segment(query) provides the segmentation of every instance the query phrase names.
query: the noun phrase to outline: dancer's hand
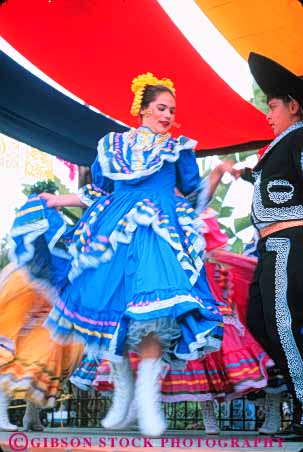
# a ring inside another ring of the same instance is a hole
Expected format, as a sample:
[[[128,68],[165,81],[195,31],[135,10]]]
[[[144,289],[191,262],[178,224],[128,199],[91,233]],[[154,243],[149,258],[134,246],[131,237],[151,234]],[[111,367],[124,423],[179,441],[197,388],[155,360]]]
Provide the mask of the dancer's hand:
[[[235,179],[237,179],[242,176],[243,169],[239,169],[235,168],[235,161],[231,160],[224,160],[221,164],[220,166],[222,173],[227,172],[231,174]]]
[[[40,193],[38,196],[46,201],[46,203],[49,208],[58,207],[58,196],[54,194],[43,192],[44,193]]]
[[[232,168],[230,174],[236,179],[240,178],[243,172],[243,169],[240,169]]]
[[[223,160],[220,166],[221,166],[222,173],[229,172],[227,173],[233,174],[233,173],[235,162],[234,160]]]
[[[52,208],[71,207],[87,207],[87,205],[83,203],[77,194],[62,194],[56,195],[49,193],[44,192],[44,193],[39,194],[38,196],[46,201],[48,207]]]

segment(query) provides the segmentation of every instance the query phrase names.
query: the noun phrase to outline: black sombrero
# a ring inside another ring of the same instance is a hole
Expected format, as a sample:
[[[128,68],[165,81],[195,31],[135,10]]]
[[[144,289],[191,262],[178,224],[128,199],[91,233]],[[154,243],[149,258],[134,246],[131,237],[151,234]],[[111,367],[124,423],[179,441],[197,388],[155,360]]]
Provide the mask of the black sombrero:
[[[289,95],[298,101],[301,107],[303,107],[303,78],[294,74],[279,64],[269,58],[253,52],[251,52],[249,56],[248,63],[252,74],[258,84],[265,94],[280,96],[285,96]]]

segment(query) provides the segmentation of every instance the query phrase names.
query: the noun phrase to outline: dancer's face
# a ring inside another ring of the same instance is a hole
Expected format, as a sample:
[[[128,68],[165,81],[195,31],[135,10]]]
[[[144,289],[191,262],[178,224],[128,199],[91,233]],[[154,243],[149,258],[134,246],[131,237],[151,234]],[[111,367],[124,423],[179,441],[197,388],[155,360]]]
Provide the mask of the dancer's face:
[[[277,98],[273,98],[268,101],[268,106],[269,110],[267,114],[267,119],[274,132],[276,136],[280,134],[293,124],[297,122],[299,118],[298,113],[300,109],[298,102],[296,100],[292,100],[286,103],[281,99]]]
[[[141,110],[142,118],[142,125],[147,127],[151,129],[154,133],[159,134],[164,134],[168,132],[172,125],[174,121],[175,117],[176,104],[175,99],[169,92],[163,92],[159,93],[155,100],[151,102],[147,108]]]

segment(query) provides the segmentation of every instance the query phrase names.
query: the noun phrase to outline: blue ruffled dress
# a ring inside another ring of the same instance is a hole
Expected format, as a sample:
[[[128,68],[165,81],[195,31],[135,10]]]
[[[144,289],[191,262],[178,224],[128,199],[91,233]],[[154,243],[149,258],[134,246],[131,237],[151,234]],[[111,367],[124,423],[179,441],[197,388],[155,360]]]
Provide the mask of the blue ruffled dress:
[[[11,233],[14,243],[14,256],[19,264],[26,264],[37,277],[46,277],[57,290],[58,296],[46,323],[54,338],[64,343],[72,340],[75,334],[84,340],[87,354],[116,361],[121,359],[126,348],[135,351],[142,338],[150,333],[155,333],[160,339],[164,352],[163,358],[172,364],[201,357],[220,348],[223,332],[222,317],[208,286],[203,265],[204,241],[200,233],[200,219],[190,203],[183,197],[176,195],[176,187],[185,195],[196,193],[200,210],[204,210],[207,193],[201,189],[201,181],[193,150],[196,142],[182,136],[177,139],[166,136],[153,134],[148,128],[142,127],[123,133],[110,133],[100,140],[98,147],[98,156],[92,167],[94,185],[85,186],[79,194],[81,200],[89,205],[78,224],[73,228],[66,226],[62,216],[56,210],[47,208],[44,200],[34,196],[19,210]]]

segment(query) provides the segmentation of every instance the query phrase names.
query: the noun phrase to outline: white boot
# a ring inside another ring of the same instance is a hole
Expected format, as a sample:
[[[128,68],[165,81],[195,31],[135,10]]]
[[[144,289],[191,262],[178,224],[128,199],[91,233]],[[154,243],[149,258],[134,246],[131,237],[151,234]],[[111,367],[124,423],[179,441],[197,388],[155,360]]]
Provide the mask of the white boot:
[[[105,418],[101,422],[102,426],[107,429],[113,429],[125,420],[131,403],[134,397],[134,380],[132,370],[128,358],[123,358],[122,363],[114,363],[111,365],[114,387],[114,391],[112,404]]]
[[[23,429],[27,431],[43,431],[43,426],[40,420],[40,413],[41,409],[36,406],[31,402],[27,401],[26,409],[25,414],[23,418]]]
[[[280,410],[281,400],[281,393],[276,394],[266,393],[264,411],[265,409],[265,419],[263,425],[258,429],[259,433],[266,434],[273,434],[278,432],[281,426],[281,414]]]
[[[206,433],[209,434],[213,435],[215,434],[219,434],[220,430],[218,426],[215,414],[214,407],[214,402],[212,401],[206,401],[201,403],[201,407],[202,411],[203,421]]]
[[[9,399],[5,393],[1,391],[0,392],[0,430],[9,431],[17,431],[18,427],[10,422],[9,420],[8,413]]]
[[[132,427],[134,427],[137,422],[138,413],[136,401],[137,400],[133,399],[130,405],[126,416],[124,420],[120,423],[115,425],[112,429],[117,430],[121,430],[126,429]]]
[[[166,429],[166,422],[161,407],[160,399],[161,395],[160,376],[162,367],[160,359],[144,359],[139,363],[136,384],[136,393],[135,395],[137,404],[139,429],[145,435],[151,437],[158,437],[162,435]]]

